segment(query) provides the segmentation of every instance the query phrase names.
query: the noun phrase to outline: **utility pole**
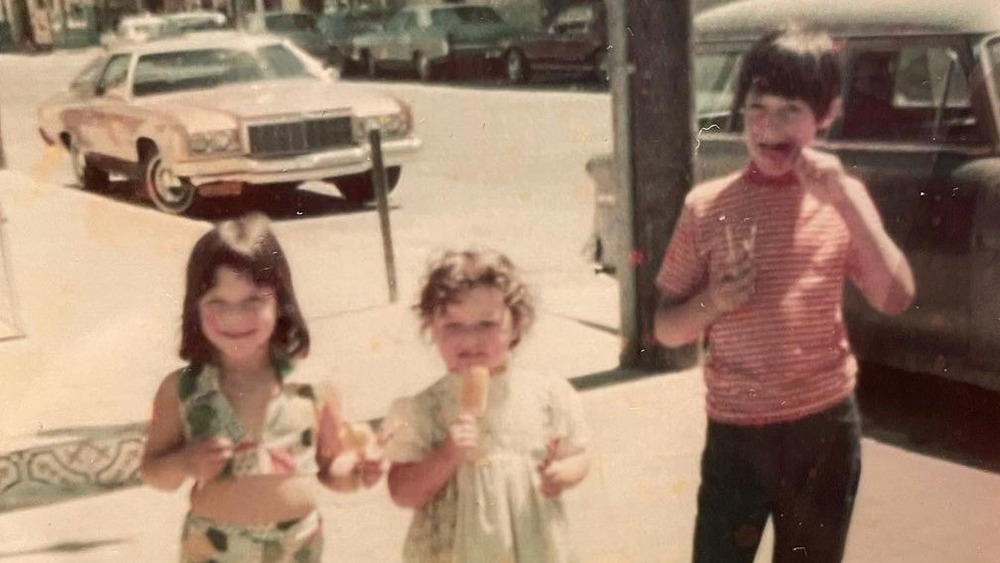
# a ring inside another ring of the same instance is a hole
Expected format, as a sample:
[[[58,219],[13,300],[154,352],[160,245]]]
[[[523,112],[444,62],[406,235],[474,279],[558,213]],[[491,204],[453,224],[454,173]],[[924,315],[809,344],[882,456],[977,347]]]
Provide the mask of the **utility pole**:
[[[674,370],[693,366],[698,360],[697,346],[668,350],[657,344],[653,335],[653,322],[658,301],[655,278],[685,197],[693,182],[693,72],[691,0],[607,0],[609,35],[612,48],[612,95],[615,135],[615,159],[628,232],[630,238],[629,267],[619,271],[622,337],[624,344],[620,360],[621,367],[651,370]]]

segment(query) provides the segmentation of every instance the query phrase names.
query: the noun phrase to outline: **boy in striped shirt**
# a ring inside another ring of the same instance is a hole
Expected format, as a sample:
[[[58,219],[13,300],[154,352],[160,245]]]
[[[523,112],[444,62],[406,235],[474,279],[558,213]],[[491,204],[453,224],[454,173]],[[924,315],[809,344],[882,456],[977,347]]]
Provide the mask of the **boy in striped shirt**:
[[[666,346],[680,346],[707,335],[705,374],[708,423],[694,543],[694,562],[752,562],[768,517],[774,518],[776,561],[836,562],[841,561],[860,473],[860,424],[853,394],[857,364],[849,345],[842,315],[842,288],[848,277],[878,311],[898,315],[910,305],[915,292],[912,272],[903,254],[888,236],[864,184],[847,173],[836,156],[810,148],[819,132],[829,126],[839,112],[840,68],[832,42],[826,34],[791,28],[766,35],[754,45],[743,64],[733,105],[745,115],[743,135],[750,159],[744,170],[699,184],[689,193],[657,277],[661,298],[655,321],[656,338]]]

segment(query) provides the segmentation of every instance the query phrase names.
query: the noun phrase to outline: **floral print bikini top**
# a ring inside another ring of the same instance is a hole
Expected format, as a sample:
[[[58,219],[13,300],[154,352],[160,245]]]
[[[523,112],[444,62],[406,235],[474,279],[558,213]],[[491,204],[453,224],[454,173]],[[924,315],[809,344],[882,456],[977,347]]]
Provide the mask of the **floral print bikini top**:
[[[179,384],[179,397],[186,440],[193,441],[218,436],[229,438],[235,445],[233,456],[217,478],[233,478],[261,475],[315,475],[318,471],[315,442],[316,421],[318,404],[312,386],[305,384],[284,384],[279,395],[269,403],[260,437],[256,438],[242,427],[231,405],[221,391],[218,366],[207,364],[201,366],[190,366],[182,372]]]

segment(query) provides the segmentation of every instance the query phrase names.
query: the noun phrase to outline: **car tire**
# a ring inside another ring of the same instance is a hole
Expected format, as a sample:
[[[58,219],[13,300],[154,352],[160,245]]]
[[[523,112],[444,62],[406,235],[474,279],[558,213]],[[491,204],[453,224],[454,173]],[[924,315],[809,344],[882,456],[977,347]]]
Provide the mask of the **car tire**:
[[[110,184],[110,176],[108,172],[91,164],[74,139],[71,139],[69,149],[74,175],[81,188],[85,190],[98,192],[107,191]]]
[[[413,56],[413,60],[414,70],[418,79],[422,82],[429,82],[434,80],[437,78],[437,74],[433,64],[424,53],[417,51]]]
[[[146,195],[158,210],[171,214],[183,214],[194,210],[201,202],[203,198],[199,195],[195,186],[186,179],[176,177],[167,166],[158,150],[154,149],[146,154],[142,162],[142,184]]]
[[[363,51],[361,55],[361,66],[365,73],[370,78],[376,78],[378,73],[377,65],[376,61],[370,51]]]
[[[504,58],[504,63],[505,73],[508,81],[513,84],[518,84],[527,82],[531,73],[527,59],[522,51],[514,49],[508,52]]]
[[[345,199],[350,203],[356,205],[367,203],[375,200],[375,191],[371,172],[327,179],[334,183]],[[401,173],[401,166],[386,167],[388,190],[391,193],[398,183]]]

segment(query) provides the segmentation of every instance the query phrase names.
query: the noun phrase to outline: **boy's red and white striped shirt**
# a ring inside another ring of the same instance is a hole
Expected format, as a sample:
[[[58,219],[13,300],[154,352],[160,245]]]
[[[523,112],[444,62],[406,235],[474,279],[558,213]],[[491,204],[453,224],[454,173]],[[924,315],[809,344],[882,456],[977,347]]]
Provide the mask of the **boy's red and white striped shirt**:
[[[759,176],[752,165],[743,171],[697,185],[688,195],[656,280],[658,288],[667,298],[684,300],[706,288],[711,270],[725,267],[732,240],[737,244],[752,238],[757,276],[755,290],[748,303],[716,320],[707,330],[708,356],[705,367],[708,416],[715,421],[745,425],[767,424],[793,420],[816,413],[844,399],[854,388],[857,365],[849,344],[842,314],[843,281],[859,271],[849,232],[837,211],[819,201],[791,176],[773,181]]]

